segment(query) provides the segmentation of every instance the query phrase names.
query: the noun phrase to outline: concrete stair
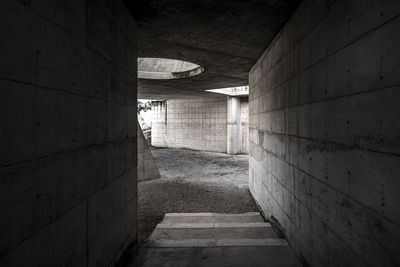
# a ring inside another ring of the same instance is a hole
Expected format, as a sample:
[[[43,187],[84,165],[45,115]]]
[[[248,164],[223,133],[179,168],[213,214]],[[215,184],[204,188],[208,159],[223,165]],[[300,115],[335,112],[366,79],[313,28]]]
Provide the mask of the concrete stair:
[[[277,237],[270,224],[264,221],[260,214],[256,212],[235,214],[197,213],[172,213],[166,214],[163,220],[156,228],[145,245],[139,249],[134,261],[130,266],[143,266],[147,267],[160,266],[208,266],[212,267],[237,266],[269,266],[273,267],[302,266],[299,262],[285,240]]]

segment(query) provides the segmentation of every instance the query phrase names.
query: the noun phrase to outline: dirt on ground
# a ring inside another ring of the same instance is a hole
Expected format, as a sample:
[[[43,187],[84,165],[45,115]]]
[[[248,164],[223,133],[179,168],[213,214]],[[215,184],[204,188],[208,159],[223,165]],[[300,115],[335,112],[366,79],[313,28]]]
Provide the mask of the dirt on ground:
[[[146,240],[155,227],[163,218],[165,213],[178,212],[184,212],[188,213],[197,212],[239,213],[257,211],[257,207],[248,189],[248,155],[229,155],[222,153],[207,152],[184,149],[152,149],[152,153],[161,175],[161,179],[141,182],[138,184],[139,210],[139,240]]]

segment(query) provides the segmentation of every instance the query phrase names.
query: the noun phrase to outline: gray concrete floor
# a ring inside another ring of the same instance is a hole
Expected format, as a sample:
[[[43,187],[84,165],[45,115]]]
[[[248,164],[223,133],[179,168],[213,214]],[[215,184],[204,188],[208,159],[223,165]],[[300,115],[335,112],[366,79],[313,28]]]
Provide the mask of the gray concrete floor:
[[[237,155],[233,156],[220,153],[197,151],[182,149],[152,149],[152,153],[161,175],[161,179],[141,182],[138,184],[139,210],[139,240],[147,239],[157,224],[161,222],[165,213],[184,212],[188,213],[199,212],[238,213],[257,211],[256,205],[248,189],[248,155]]]

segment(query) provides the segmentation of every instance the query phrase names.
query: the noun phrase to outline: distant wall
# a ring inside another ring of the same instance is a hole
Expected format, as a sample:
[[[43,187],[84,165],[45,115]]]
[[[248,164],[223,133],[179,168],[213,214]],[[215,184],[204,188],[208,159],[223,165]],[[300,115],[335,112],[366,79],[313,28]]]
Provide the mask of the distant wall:
[[[148,145],[141,128],[139,124],[137,125],[138,147],[138,181],[144,181],[148,180],[159,179],[160,178],[160,174],[157,166],[154,161],[151,151]]]
[[[212,98],[172,100],[164,101],[154,101],[152,105],[152,145],[156,147],[187,148],[198,150],[221,152],[227,152],[227,100],[225,96],[217,96]],[[248,139],[249,128],[248,124],[249,118],[249,108],[247,96],[240,98],[240,153],[244,154],[248,154],[249,143]]]
[[[87,1],[83,0],[63,1],[53,1],[1,0],[0,5],[0,31],[2,35],[0,46],[0,253],[0,266],[112,266],[126,248],[136,240],[137,193],[136,92],[137,53],[136,48],[136,25],[122,1]]]
[[[181,147],[201,150],[221,152],[226,152],[226,97],[215,97],[215,98],[184,100],[169,100],[167,105],[168,109],[167,115],[168,125],[167,139],[168,147]]]
[[[400,104],[400,52],[400,1],[391,0],[381,1],[350,0],[344,1],[316,0],[305,0],[251,70],[250,75],[250,177],[249,184],[251,192],[267,216],[273,216],[283,227],[290,243],[298,255],[311,266],[400,266],[400,214],[399,210],[400,168]]]
[[[152,145],[159,147],[186,148],[209,151],[222,152],[226,152],[226,97],[217,96],[213,98],[197,99],[169,100],[161,104],[158,101],[153,107],[152,138]]]

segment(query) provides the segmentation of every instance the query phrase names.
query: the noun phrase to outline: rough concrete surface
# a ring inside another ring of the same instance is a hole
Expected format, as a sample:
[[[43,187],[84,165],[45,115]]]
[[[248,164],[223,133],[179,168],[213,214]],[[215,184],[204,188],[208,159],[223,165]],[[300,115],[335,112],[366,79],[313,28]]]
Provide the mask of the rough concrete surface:
[[[273,216],[283,227],[290,243],[300,257],[310,266],[400,266],[400,215],[399,211],[400,165],[399,83],[400,47],[400,1],[368,1],[354,0],[346,1],[308,0],[302,2],[299,8],[249,73],[250,138],[249,185],[251,192],[267,216]]]
[[[248,179],[248,155],[238,155],[232,156],[220,153],[196,151],[184,149],[153,149],[152,153],[161,175],[161,179],[150,181],[140,182],[138,186],[139,196],[139,239],[146,239],[155,227],[163,218],[165,213],[184,212],[204,212],[239,213],[257,211],[257,207],[250,194],[247,183]]]
[[[270,223],[265,222],[259,212],[249,212],[239,214],[201,213],[168,213],[150,236],[148,242],[139,249],[129,267],[177,266],[210,267],[253,267],[257,266],[264,267],[302,267],[286,240],[278,238],[272,228]],[[198,223],[202,221],[207,221],[210,223]]]
[[[138,155],[138,167],[137,165],[138,173],[138,181],[140,181],[151,180],[160,178],[160,175],[157,167],[155,163],[148,144],[145,138],[142,130],[138,122],[137,127],[137,133]]]
[[[227,96],[227,118],[226,122],[227,128],[227,138],[226,136],[227,141],[226,148],[227,154],[234,155],[239,154],[241,145],[240,142],[240,129],[241,131],[240,122],[240,97],[231,96]]]
[[[182,99],[177,100],[157,101],[152,101],[152,145],[158,147],[181,148],[186,148],[206,151],[223,152],[227,152],[227,146],[235,147],[231,154],[237,154],[239,153],[248,154],[248,121],[249,113],[247,97],[236,97],[236,106],[227,105],[233,101],[227,101],[227,97],[219,94],[212,98]],[[233,107],[235,107],[235,112],[231,112]]]
[[[137,86],[136,75],[137,58],[136,43],[136,25],[122,0],[112,1],[92,1],[86,0],[64,1],[26,1],[2,0],[0,4],[0,30],[2,37],[0,44],[0,252],[0,266],[111,266],[117,260],[129,243],[136,241],[137,194],[136,121]]]
[[[212,98],[191,99],[169,100],[163,105],[159,102],[155,102],[154,110],[152,110],[152,145],[159,147],[180,148],[185,148],[218,152],[226,152],[227,144],[227,109],[226,96],[218,95]]]
[[[240,110],[241,111],[240,118],[240,153],[247,154],[249,154],[249,105],[248,98],[246,97],[241,97]]]
[[[201,96],[206,97],[215,95],[204,90],[211,89],[248,85],[248,72],[259,56],[294,11],[301,0],[257,0],[247,1],[211,0],[193,1],[171,0],[125,0],[131,9],[139,28],[140,34],[138,39],[139,47],[138,51],[140,57],[154,57],[183,60],[197,64],[204,67],[205,71],[199,75],[184,79],[159,81],[155,80],[139,79],[139,98],[156,99],[171,99],[184,96]]]

